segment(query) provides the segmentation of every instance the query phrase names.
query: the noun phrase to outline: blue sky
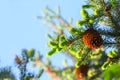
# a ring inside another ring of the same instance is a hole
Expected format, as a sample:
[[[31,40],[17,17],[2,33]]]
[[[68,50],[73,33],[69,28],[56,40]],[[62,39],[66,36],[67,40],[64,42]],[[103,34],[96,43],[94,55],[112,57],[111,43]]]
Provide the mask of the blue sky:
[[[0,0],[0,66],[14,65],[14,58],[15,54],[21,55],[20,54],[22,49],[26,49],[33,48],[39,51],[40,51],[41,55],[42,53],[44,56],[48,49],[46,46],[47,41],[48,41],[46,37],[45,36],[46,33],[48,33],[48,28],[42,24],[41,20],[34,18],[37,16],[41,16],[41,13],[45,6],[47,6],[54,10],[56,10],[57,6],[60,6],[62,15],[66,20],[70,20],[68,19],[73,18],[74,22],[73,24],[75,25],[75,21],[81,18],[79,14],[79,10],[81,9],[81,5],[83,4],[85,0]],[[62,61],[63,58],[67,58],[60,54],[57,54],[51,57],[51,59],[53,62],[53,64],[61,67]],[[47,75],[43,75],[41,78],[41,80],[50,80],[49,78],[45,77]],[[58,57],[56,61],[56,57],[59,55],[59,59]]]

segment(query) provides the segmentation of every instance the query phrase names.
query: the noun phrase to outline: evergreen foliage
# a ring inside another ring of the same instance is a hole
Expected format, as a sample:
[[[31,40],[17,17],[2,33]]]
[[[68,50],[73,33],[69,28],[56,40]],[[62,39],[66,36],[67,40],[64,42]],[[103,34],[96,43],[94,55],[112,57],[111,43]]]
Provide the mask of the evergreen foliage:
[[[50,61],[48,57],[45,62],[42,59],[41,55],[33,49],[27,50],[23,50],[22,57],[16,56],[15,60],[21,73],[20,78],[22,80],[36,79],[37,80],[39,79],[43,72],[45,72],[51,76],[51,78],[58,80],[119,80],[120,78],[120,49],[120,8],[119,10],[120,5],[120,1],[118,0],[87,0],[86,4],[82,6],[82,10],[80,10],[80,16],[82,16],[82,18],[76,21],[76,25],[73,25],[71,19],[69,22],[64,19],[61,15],[61,12],[59,6],[56,12],[47,7],[43,10],[44,14],[43,16],[39,16],[36,18],[44,20],[50,27],[52,31],[51,30],[52,33],[47,34],[49,41],[47,44],[50,49],[46,54],[48,56],[54,56],[54,54],[58,53],[64,54],[67,56],[69,56],[72,61],[73,61],[74,65],[70,66],[67,64],[67,60],[64,60],[63,63],[64,67],[62,69],[58,67],[51,65],[52,61]],[[33,62],[35,66],[40,67],[40,71],[36,77],[33,73],[28,74],[26,70],[27,65],[29,62]],[[90,9],[93,12],[89,12]],[[69,34],[65,33],[67,31]],[[33,56],[36,54],[38,56]]]

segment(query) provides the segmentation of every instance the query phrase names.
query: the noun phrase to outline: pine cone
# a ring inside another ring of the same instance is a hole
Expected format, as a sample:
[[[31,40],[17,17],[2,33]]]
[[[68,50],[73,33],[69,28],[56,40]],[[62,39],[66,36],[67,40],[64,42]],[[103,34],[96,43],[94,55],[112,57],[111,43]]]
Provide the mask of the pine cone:
[[[91,28],[87,30],[83,33],[82,38],[83,41],[86,46],[92,49],[95,49],[100,47],[103,43],[103,41],[99,33],[97,32],[99,31],[97,31],[92,28]]]
[[[82,65],[78,68],[76,68],[76,70],[75,74],[77,79],[79,80],[83,80],[84,77],[87,77],[88,67],[87,65]]]

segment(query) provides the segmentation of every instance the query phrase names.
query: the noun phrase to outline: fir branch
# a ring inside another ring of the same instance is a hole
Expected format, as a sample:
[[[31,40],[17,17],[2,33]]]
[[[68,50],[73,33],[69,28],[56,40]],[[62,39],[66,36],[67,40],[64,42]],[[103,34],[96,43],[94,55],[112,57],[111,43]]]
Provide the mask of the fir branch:
[[[105,10],[104,10],[107,14],[107,15],[111,20],[113,24],[114,24],[116,29],[119,30],[120,30],[120,27],[116,20],[115,20],[109,11],[108,7],[105,2],[104,0],[100,0],[103,2],[104,8]],[[105,9],[105,8],[106,8],[107,9]]]

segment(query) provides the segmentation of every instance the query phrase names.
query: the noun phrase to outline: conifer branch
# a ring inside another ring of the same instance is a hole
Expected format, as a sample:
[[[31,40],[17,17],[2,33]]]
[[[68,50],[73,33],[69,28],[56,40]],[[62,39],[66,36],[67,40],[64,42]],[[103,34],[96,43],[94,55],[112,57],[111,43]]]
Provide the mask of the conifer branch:
[[[113,24],[114,24],[116,29],[119,30],[120,30],[120,26],[119,25],[113,17],[109,11],[109,9],[104,0],[101,0],[103,3],[105,10],[104,10],[107,14],[107,15],[111,20]]]

